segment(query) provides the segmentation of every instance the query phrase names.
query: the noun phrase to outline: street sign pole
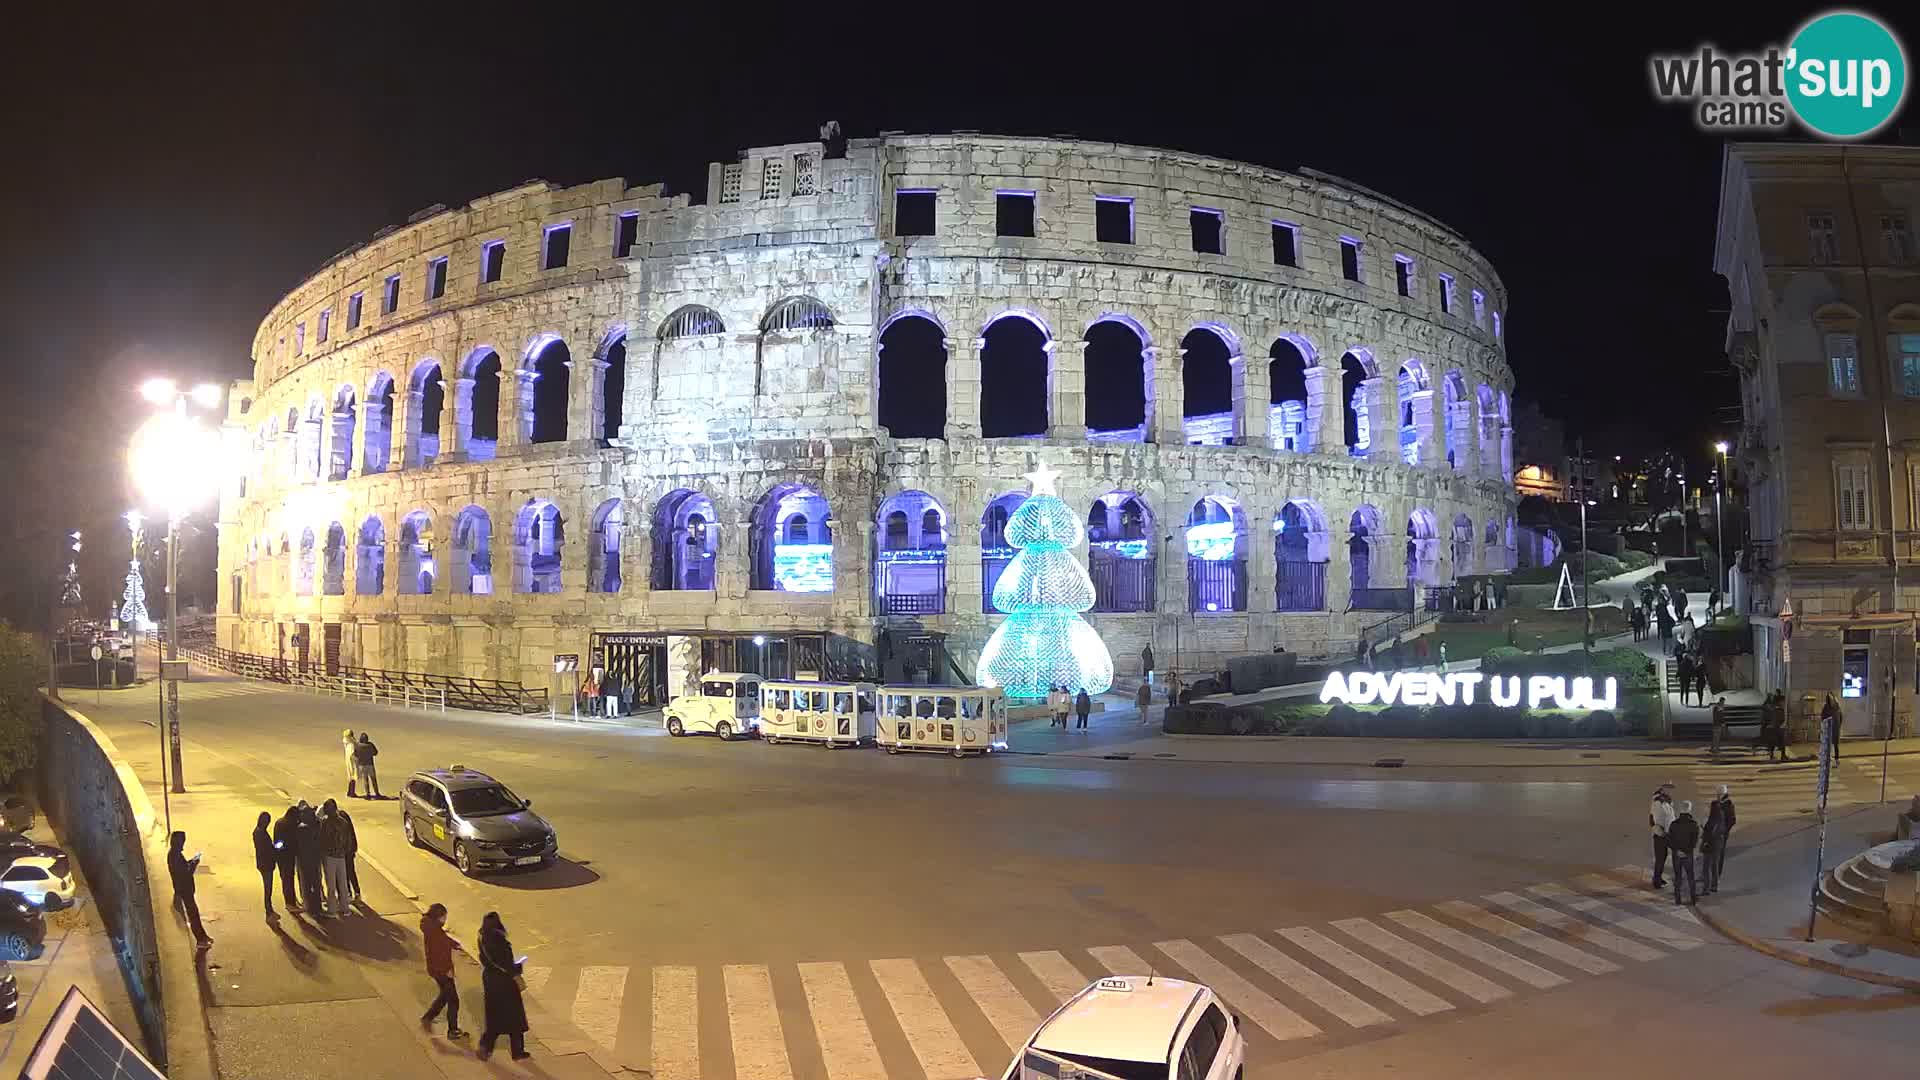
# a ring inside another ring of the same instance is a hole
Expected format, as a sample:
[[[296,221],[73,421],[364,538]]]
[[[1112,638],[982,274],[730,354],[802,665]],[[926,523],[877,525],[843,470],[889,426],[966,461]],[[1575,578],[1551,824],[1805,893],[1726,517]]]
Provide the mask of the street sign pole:
[[[1826,837],[1828,794],[1833,751],[1833,738],[1838,734],[1823,716],[1818,724],[1821,730],[1818,770],[1818,839],[1816,849],[1816,865],[1810,893],[1809,920],[1805,941],[1814,941],[1821,881],[1824,871],[1824,849]]]

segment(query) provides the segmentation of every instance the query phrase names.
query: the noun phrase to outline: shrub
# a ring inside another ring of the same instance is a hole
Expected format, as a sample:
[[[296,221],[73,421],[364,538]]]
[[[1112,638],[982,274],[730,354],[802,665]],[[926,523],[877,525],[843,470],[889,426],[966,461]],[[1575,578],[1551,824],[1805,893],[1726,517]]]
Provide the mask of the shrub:
[[[0,778],[9,779],[36,764],[43,720],[38,688],[44,677],[45,646],[38,637],[0,621]]]
[[[1623,550],[1617,558],[1627,572],[1642,570],[1653,565],[1653,557],[1647,553],[1629,548]]]

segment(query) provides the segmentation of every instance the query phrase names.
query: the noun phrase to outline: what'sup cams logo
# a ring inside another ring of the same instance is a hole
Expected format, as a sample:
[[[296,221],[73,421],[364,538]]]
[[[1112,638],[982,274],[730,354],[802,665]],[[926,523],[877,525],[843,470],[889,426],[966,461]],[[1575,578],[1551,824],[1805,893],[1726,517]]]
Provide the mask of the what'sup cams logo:
[[[1700,130],[1716,133],[1785,130],[1793,119],[1819,137],[1835,140],[1859,139],[1877,132],[1899,113],[1907,90],[1907,62],[1900,39],[1878,18],[1851,10],[1822,13],[1800,27],[1786,47],[1770,46],[1760,53],[1726,54],[1708,44],[1691,53],[1655,55],[1648,60],[1653,90],[1659,100],[1687,103]]]

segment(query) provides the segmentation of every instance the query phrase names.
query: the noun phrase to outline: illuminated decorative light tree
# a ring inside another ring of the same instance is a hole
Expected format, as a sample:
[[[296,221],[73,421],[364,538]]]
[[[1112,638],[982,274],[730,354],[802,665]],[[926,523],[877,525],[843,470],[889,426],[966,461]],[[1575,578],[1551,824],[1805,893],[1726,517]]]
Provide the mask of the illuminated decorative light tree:
[[[1057,495],[1053,486],[1058,473],[1043,465],[1027,475],[1033,492],[1009,517],[1004,535],[1018,551],[995,585],[992,597],[995,607],[1009,616],[991,635],[980,657],[980,679],[985,685],[1002,687],[1013,698],[1042,698],[1055,686],[1097,695],[1112,687],[1113,662],[1101,638],[1079,613],[1092,608],[1096,597],[1088,572],[1070,551],[1086,538],[1079,518]]]
[[[126,582],[119,617],[123,626],[134,632],[144,631],[151,625],[145,601],[143,578],[138,560],[131,560]]]

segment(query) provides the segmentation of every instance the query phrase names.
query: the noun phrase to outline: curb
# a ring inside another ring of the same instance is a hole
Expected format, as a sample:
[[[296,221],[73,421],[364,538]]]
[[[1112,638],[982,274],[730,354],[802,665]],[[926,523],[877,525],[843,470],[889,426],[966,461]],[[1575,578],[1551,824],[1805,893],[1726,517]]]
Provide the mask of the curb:
[[[1920,981],[1822,959],[1779,947],[1765,940],[1753,937],[1720,917],[1709,913],[1711,909],[1695,904],[1693,909],[1696,916],[1714,930],[1735,943],[1767,956],[1803,967],[1868,983],[1920,994]]]

